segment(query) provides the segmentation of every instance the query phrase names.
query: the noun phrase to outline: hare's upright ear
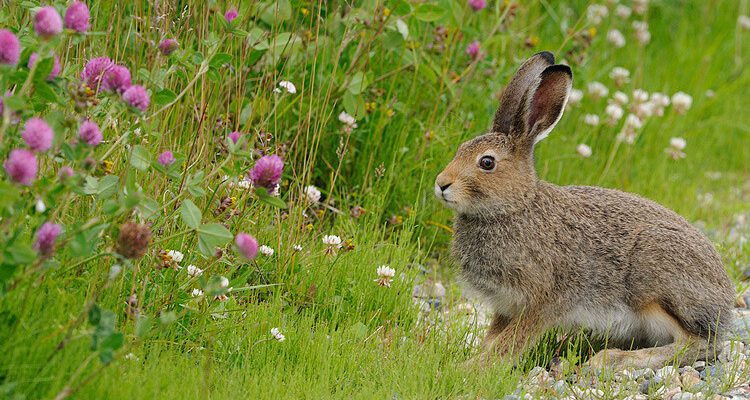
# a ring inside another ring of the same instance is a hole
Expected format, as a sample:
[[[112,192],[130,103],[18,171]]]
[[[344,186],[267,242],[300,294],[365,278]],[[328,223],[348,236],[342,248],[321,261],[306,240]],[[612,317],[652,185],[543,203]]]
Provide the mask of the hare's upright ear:
[[[524,142],[529,142],[533,144],[545,138],[561,118],[572,87],[572,71],[567,65],[554,65],[546,68],[541,74],[536,87],[529,90],[524,119],[525,125]]]
[[[552,53],[544,51],[536,54],[529,58],[519,69],[503,91],[499,107],[495,115],[493,123],[492,132],[510,135],[515,134],[522,134],[525,129],[525,123],[522,119],[527,100],[527,93],[532,86],[535,87],[542,72],[548,67],[553,65],[555,61]]]

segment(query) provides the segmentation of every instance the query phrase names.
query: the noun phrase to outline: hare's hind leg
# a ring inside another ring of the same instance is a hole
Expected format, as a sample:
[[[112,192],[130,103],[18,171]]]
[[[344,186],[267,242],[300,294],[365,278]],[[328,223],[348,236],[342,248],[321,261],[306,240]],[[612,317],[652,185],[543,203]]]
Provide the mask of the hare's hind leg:
[[[615,369],[634,368],[650,368],[657,369],[669,364],[687,365],[696,361],[715,358],[714,342],[687,331],[677,319],[668,313],[659,305],[653,303],[641,309],[639,313],[641,320],[641,325],[638,332],[633,332],[636,336],[648,338],[658,346],[628,351],[627,350],[613,349],[602,350],[589,360],[589,364],[596,368],[611,367]],[[668,344],[659,346],[664,343]]]
[[[615,349],[602,350],[589,360],[589,365],[596,368],[611,368],[615,370],[622,370],[628,368],[640,369],[645,368],[658,369],[666,365],[675,364],[679,366],[687,365],[699,360],[713,358],[708,355],[713,354],[713,348],[706,339],[693,337],[689,338],[683,338],[670,344],[658,347],[640,349],[630,351]]]

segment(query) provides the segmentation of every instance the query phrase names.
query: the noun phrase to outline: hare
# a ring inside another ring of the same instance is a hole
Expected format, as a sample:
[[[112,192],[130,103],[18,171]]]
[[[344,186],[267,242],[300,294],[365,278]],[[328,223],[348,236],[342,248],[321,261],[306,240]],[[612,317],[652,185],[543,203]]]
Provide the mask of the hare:
[[[550,132],[562,116],[572,85],[572,71],[567,65],[554,65],[554,55],[543,51],[525,61],[504,91],[490,132],[461,144],[455,157],[437,177],[434,189],[436,197],[456,212],[453,253],[461,265],[464,281],[490,303],[495,314],[478,356],[483,363],[494,358],[515,357],[549,328],[585,329],[606,339],[610,348],[599,352],[588,361],[595,367],[657,368],[676,360],[679,364],[716,357],[716,342],[731,321],[735,290],[711,241],[678,214],[642,197],[611,189],[581,186],[559,186],[537,179],[534,166],[534,146]]]

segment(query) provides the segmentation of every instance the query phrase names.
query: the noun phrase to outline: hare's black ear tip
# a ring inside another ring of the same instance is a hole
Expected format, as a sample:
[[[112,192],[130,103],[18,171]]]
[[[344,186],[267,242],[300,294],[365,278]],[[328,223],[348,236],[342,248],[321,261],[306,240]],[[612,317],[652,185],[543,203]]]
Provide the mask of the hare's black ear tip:
[[[543,73],[542,71],[542,76],[559,73],[563,73],[567,75],[571,80],[573,76],[571,68],[567,65],[561,64],[555,64],[557,65],[552,65],[544,69]]]
[[[555,63],[555,59],[554,54],[548,51],[543,51],[534,55],[533,57],[537,56],[542,58],[550,64],[554,64]]]

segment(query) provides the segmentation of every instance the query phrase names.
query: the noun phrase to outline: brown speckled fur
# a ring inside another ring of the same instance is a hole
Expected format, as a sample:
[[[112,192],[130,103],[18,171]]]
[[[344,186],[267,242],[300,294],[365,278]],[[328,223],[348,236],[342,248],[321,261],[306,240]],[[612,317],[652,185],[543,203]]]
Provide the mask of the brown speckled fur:
[[[493,125],[493,131],[462,144],[454,159],[436,179],[436,195],[457,211],[453,253],[461,264],[464,280],[495,307],[496,316],[485,339],[482,360],[505,355],[517,355],[548,328],[589,329],[609,339],[610,345],[621,348],[648,347],[637,351],[609,350],[599,353],[590,361],[594,365],[655,367],[671,362],[682,349],[683,362],[715,357],[714,344],[730,321],[734,290],[717,253],[708,239],[679,215],[647,199],[620,191],[595,187],[573,186],[560,187],[537,179],[533,164],[533,146],[537,137],[549,131],[561,116],[572,82],[572,75],[567,67],[553,65],[555,59],[548,53],[540,53],[527,61],[506,89]],[[478,168],[478,159],[489,155],[497,161],[492,172]]]

